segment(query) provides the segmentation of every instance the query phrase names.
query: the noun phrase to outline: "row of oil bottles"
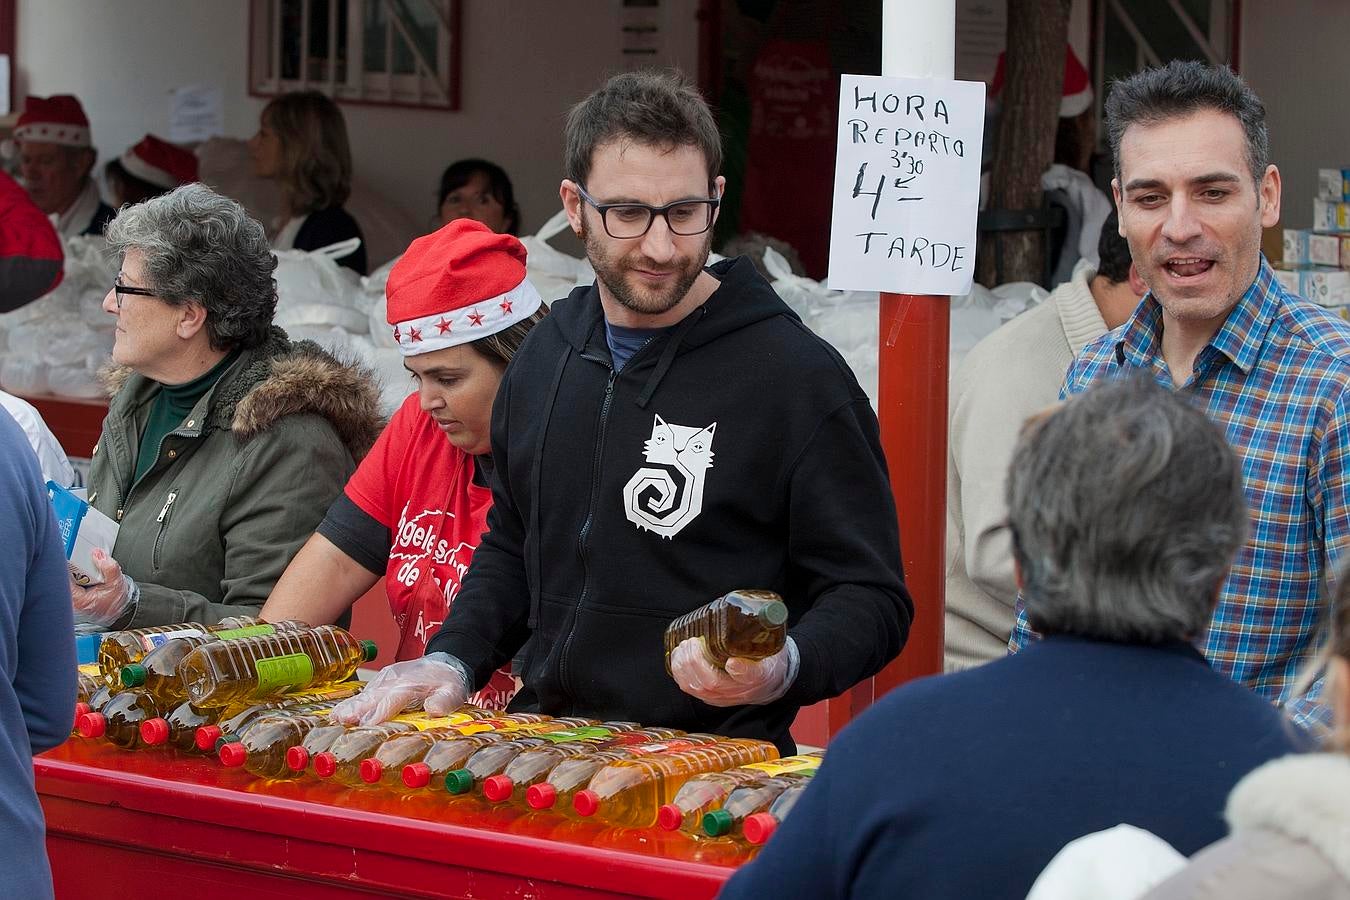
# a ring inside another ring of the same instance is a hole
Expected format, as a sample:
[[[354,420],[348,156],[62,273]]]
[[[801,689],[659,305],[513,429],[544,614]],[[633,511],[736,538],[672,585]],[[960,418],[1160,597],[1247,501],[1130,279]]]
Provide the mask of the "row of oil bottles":
[[[375,787],[394,792],[442,791],[443,796],[552,812],[573,819],[593,819],[624,828],[679,831],[691,837],[731,838],[752,846],[764,843],[789,811],[821,761],[820,752],[781,759],[771,743],[620,722],[502,713],[466,706],[444,717],[413,710],[377,727],[335,724],[328,715],[335,703],[360,691],[360,683],[350,680],[360,664],[375,658],[375,646],[335,626],[310,627],[298,622],[266,623],[238,616],[213,626],[187,624],[109,633],[102,639],[97,664],[81,667],[75,731],[85,738],[101,738],[123,749],[164,746],[187,752],[214,753],[225,767],[240,767],[260,779],[327,778],[352,788]]]

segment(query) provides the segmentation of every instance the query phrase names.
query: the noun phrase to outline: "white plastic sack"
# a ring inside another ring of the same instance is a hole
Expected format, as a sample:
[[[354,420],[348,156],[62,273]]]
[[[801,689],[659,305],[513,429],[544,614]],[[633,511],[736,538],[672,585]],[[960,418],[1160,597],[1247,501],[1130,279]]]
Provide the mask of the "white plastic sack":
[[[369,338],[357,336],[351,339],[352,348],[363,363],[373,371],[379,387],[381,414],[387,417],[392,416],[415,386],[408,372],[404,367],[402,354],[399,350],[378,346]]]
[[[278,296],[275,324],[289,331],[296,326],[309,325],[325,327],[339,327],[359,333],[366,329],[366,316],[362,313],[361,276],[336,264],[335,260],[349,253],[360,242],[354,238],[328,247],[313,251],[290,250],[274,251],[278,264],[275,274]]]
[[[568,221],[565,210],[560,210],[533,235],[520,238],[527,251],[527,277],[547,304],[564,297],[575,287],[589,285],[595,281],[594,272],[587,259],[573,257],[551,246],[548,241],[568,227]]]
[[[950,343],[949,372],[954,372],[965,355],[983,338],[1014,317],[1044,301],[1048,294],[1041,286],[1030,282],[1012,282],[989,289],[975,283],[970,294],[952,297],[950,320]]]

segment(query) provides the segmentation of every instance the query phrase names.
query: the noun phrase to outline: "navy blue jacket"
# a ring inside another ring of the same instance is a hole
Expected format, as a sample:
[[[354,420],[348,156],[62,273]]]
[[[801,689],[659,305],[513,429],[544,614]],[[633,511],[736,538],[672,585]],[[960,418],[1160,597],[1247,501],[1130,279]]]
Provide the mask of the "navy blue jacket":
[[[52,889],[45,850],[43,817],[34,788],[32,755],[62,743],[69,734],[74,711],[76,667],[68,569],[53,510],[47,496],[38,462],[20,426],[0,409],[0,835],[0,864],[5,896],[31,898],[51,897]]]
[[[1125,822],[1146,829],[1188,856],[1226,835],[1222,814],[1229,791],[1242,776],[1265,761],[1304,748],[1302,734],[1267,702],[1212,669],[1189,644],[1148,647],[1053,636],[1013,656],[965,672],[925,679],[892,692],[832,741],[820,772],[760,855],[728,883],[722,898],[796,897],[1013,898],[1021,900],[1052,857],[1072,839]]]

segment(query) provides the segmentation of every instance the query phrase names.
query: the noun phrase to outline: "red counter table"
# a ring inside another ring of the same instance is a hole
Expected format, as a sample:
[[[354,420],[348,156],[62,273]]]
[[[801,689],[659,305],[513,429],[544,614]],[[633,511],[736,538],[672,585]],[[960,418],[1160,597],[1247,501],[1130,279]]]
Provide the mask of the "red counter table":
[[[216,897],[297,898],[368,897],[533,898],[539,900],[636,897],[692,898],[713,896],[733,869],[695,860],[688,840],[656,840],[645,833],[591,830],[591,846],[517,834],[528,821],[498,814],[477,827],[389,814],[390,796],[373,790],[344,791],[312,781],[266,785],[241,770],[225,769],[211,760],[158,751],[127,752],[76,738],[34,760],[37,788],[47,820],[47,844],[58,898],[125,897],[203,900]],[[602,844],[623,842],[643,844],[650,852],[636,852]],[[701,852],[726,854],[727,848],[714,848]]]

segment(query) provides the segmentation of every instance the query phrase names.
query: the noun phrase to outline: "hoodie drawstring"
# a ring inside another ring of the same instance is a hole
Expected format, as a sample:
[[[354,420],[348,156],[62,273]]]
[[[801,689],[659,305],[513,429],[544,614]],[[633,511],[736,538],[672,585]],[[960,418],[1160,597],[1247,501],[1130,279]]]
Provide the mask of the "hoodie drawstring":
[[[679,323],[662,353],[653,372],[636,401],[639,408],[645,409],[674,360],[684,336],[707,312],[706,305],[700,305],[695,314],[688,315]]]

